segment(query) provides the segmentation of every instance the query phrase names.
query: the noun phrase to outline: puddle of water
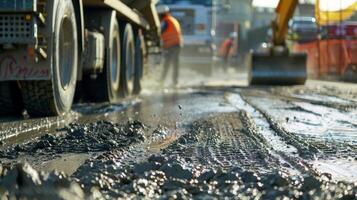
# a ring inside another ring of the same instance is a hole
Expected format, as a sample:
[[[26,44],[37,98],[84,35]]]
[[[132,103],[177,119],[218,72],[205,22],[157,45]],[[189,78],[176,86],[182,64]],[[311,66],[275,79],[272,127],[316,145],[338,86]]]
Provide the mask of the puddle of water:
[[[347,138],[357,140],[357,129],[355,126],[357,118],[354,112],[346,113],[333,108],[318,105],[314,105],[304,102],[291,102],[287,103],[286,101],[275,99],[273,100],[269,98],[261,97],[251,98],[252,103],[266,112],[275,119],[279,121],[288,132],[308,136],[317,136],[335,139],[340,139],[341,135],[343,135]],[[285,107],[297,107],[301,109],[301,112],[297,109],[280,109]]]
[[[21,143],[30,139],[38,137],[47,133],[51,133],[56,132],[56,129],[61,128],[71,123],[88,123],[100,120],[106,120],[106,117],[110,114],[117,113],[123,110],[132,105],[136,104],[141,101],[138,99],[132,99],[119,104],[78,104],[74,105],[73,112],[63,116],[41,118],[29,119],[24,120],[14,119],[14,121],[0,123],[0,141],[6,141],[5,145],[2,146],[2,148],[14,144]]]
[[[2,123],[0,124],[1,128],[0,133],[0,141],[6,141],[6,143],[3,147],[13,144],[22,142],[31,138],[37,137],[46,133],[52,132],[56,129],[64,126],[77,120],[80,116],[80,113],[73,112],[63,116],[34,119],[23,120],[11,122]]]
[[[314,105],[304,102],[288,102],[277,99],[272,99],[268,97],[251,97],[249,100],[256,106],[268,114],[277,121],[281,123],[285,130],[291,133],[302,136],[307,140],[309,140],[319,146],[317,147],[326,152],[330,160],[325,160],[307,161],[310,163],[320,172],[324,172],[332,174],[335,180],[357,181],[357,160],[349,160],[345,156],[352,155],[356,155],[348,153],[347,148],[354,148],[357,144],[357,129],[355,125],[357,117],[355,111],[347,113],[334,108],[327,107],[320,105]],[[343,159],[335,158],[330,156],[341,153],[344,154]],[[281,107],[288,107],[290,106],[299,109],[288,109],[282,110]],[[332,154],[327,153],[331,151]]]
[[[323,173],[327,173],[332,174],[333,181],[334,180],[338,180],[352,182],[356,182],[357,178],[357,162],[356,160],[338,159],[332,159],[328,160],[317,160],[312,162],[314,168],[318,168],[319,171]]]
[[[59,158],[58,158],[41,163],[39,166],[35,166],[36,170],[44,171],[49,173],[53,171],[54,170],[63,172],[68,175],[71,176],[80,166],[84,164],[86,160],[87,160],[92,156],[89,154],[64,154]]]
[[[77,104],[73,106],[73,110],[83,115],[97,115],[104,114],[108,113],[119,112],[130,106],[132,106],[141,102],[142,100],[138,98],[130,98],[132,99],[127,99],[117,104],[103,103],[99,104],[93,103],[89,103]]]

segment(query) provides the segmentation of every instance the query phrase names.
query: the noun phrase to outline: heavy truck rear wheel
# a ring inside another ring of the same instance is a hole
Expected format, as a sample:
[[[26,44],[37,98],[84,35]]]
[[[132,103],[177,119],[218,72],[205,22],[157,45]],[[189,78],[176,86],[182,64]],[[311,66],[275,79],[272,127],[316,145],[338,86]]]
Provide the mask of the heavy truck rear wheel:
[[[122,60],[121,81],[121,87],[120,92],[121,90],[121,96],[125,97],[126,96],[132,95],[134,92],[135,85],[134,85],[135,63],[135,44],[133,31],[132,26],[128,23],[123,24],[124,27],[121,35],[122,37]]]
[[[92,79],[89,77],[85,77],[84,86],[85,95],[89,101],[100,102],[107,102],[114,103],[118,102],[120,96],[119,92],[119,88],[121,77],[120,78],[121,62],[121,51],[119,31],[119,24],[117,20],[115,11],[110,12],[106,11],[97,13],[100,17],[101,24],[100,25],[103,29],[105,41],[105,45],[106,49],[105,56],[104,68],[102,73],[98,74],[96,79]]]
[[[144,64],[145,61],[144,60],[146,50],[146,46],[144,38],[140,32],[139,31],[136,35],[135,42],[135,60],[134,79],[134,83],[133,94],[136,95],[140,94],[142,88],[141,87],[141,81],[143,76]]]
[[[51,81],[22,81],[21,84],[22,94],[25,108],[30,116],[36,117],[61,115],[71,110],[76,86],[78,57],[78,46],[76,21],[74,8],[71,0],[60,0],[53,9],[54,17],[54,27],[52,39],[50,41],[52,44],[52,55]]]
[[[17,82],[3,81],[5,82],[0,82],[0,115],[21,115],[23,110],[23,106],[21,94]]]

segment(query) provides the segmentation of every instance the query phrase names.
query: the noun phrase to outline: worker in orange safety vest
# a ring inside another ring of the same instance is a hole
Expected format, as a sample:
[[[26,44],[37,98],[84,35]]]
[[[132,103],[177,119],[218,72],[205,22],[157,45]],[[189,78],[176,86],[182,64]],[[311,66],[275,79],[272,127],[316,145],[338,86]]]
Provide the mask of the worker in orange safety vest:
[[[178,85],[179,71],[179,58],[183,40],[182,37],[181,28],[179,23],[170,13],[169,7],[165,5],[161,5],[156,8],[160,17],[161,23],[161,37],[163,45],[164,53],[164,70],[161,77],[161,83],[163,84],[167,75],[169,68],[172,63],[173,66],[173,82],[176,87]]]
[[[224,40],[219,49],[219,55],[222,60],[222,63],[224,71],[227,71],[229,64],[229,60],[232,55],[233,53],[234,55],[235,44],[235,40],[238,36],[236,32],[232,32],[229,37],[225,40]]]

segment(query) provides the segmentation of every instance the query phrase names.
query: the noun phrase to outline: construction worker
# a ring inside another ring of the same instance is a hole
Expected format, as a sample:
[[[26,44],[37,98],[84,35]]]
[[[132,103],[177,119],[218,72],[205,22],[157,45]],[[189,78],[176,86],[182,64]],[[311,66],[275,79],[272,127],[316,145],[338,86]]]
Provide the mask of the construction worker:
[[[229,64],[229,60],[233,53],[234,49],[234,44],[235,40],[237,37],[238,36],[236,32],[234,32],[230,34],[229,38],[228,38],[225,40],[223,42],[220,47],[219,52],[219,56],[221,57],[222,61],[222,63],[224,71],[227,71]]]
[[[169,7],[165,5],[159,5],[157,9],[161,22],[161,36],[163,44],[164,54],[164,70],[161,77],[161,83],[163,84],[168,72],[169,68],[172,63],[173,66],[173,82],[176,87],[178,85],[179,69],[179,58],[183,40],[182,37],[181,28],[179,23],[170,13]]]

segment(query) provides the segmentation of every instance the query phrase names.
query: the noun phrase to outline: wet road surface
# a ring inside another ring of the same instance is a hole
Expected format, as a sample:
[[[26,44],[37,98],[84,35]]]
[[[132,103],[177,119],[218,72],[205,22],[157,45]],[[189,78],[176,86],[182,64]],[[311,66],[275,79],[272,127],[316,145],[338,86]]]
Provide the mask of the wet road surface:
[[[307,86],[287,87],[267,87],[251,88],[232,86],[183,87],[179,89],[151,90],[136,98],[128,99],[118,105],[106,105],[79,104],[75,106],[73,113],[62,117],[22,120],[6,118],[2,120],[0,134],[1,141],[0,197],[17,197],[65,199],[107,199],[116,198],[199,199],[232,198],[245,199],[277,199],[281,198],[304,199],[318,198],[323,199],[357,199],[357,86],[346,84],[335,84],[312,81]]]

